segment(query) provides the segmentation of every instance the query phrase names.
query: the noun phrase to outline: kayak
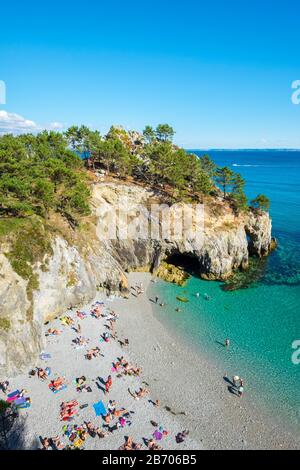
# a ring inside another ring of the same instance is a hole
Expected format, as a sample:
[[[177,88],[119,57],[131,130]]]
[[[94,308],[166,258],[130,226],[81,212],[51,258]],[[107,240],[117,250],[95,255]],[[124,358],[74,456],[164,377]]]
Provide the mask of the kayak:
[[[182,302],[188,302],[189,300],[185,297],[177,296],[176,299]]]

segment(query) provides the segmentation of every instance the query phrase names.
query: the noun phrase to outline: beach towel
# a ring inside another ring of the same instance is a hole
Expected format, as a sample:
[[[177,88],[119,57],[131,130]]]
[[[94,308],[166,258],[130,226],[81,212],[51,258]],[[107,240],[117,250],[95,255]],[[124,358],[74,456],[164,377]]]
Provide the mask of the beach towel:
[[[93,404],[93,407],[95,411],[96,416],[105,416],[107,413],[106,409],[102,401],[98,401],[100,402]]]
[[[18,405],[17,406],[18,409],[24,409],[29,408],[31,407],[31,403],[29,402],[25,402],[24,404]]]
[[[83,312],[77,312],[77,318],[78,316],[81,320],[82,319],[86,318],[87,314]]]
[[[15,390],[15,391],[8,394],[7,397],[9,398],[17,396],[21,393],[20,392],[19,390]]]
[[[41,361],[42,360],[50,359],[51,358],[51,354],[49,353],[41,353],[39,357],[40,357]]]
[[[158,441],[160,441],[161,440],[163,436],[162,432],[161,432],[158,430],[157,430],[153,433],[153,437]]]
[[[67,386],[68,385],[64,384],[58,388],[57,389],[53,387],[49,387],[51,391],[55,394],[67,388]]]
[[[73,442],[74,447],[78,448],[82,446],[83,446],[84,442],[82,439],[79,438]]]
[[[24,397],[19,397],[21,398],[16,398],[14,402],[16,406],[17,405],[20,405],[25,403],[26,402],[26,398]]]

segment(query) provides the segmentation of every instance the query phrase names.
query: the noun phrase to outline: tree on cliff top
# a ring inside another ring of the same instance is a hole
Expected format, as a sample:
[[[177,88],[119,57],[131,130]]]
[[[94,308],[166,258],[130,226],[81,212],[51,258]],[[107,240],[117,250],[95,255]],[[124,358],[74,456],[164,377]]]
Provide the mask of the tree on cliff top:
[[[158,140],[161,141],[167,142],[167,141],[171,142],[173,139],[174,134],[175,136],[175,132],[174,130],[170,125],[166,124],[159,124],[156,128],[155,133]]]
[[[270,207],[270,201],[268,197],[262,194],[259,194],[257,197],[250,202],[251,207],[256,208],[254,209],[259,209],[263,210],[268,211]]]
[[[224,198],[226,198],[227,193],[233,185],[235,180],[235,174],[230,168],[226,167],[221,167],[216,169],[216,181],[221,187],[223,191]]]

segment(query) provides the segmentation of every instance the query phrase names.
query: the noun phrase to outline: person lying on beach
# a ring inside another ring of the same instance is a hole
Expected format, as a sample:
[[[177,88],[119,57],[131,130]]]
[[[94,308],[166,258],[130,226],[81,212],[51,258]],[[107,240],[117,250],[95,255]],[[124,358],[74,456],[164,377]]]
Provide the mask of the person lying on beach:
[[[131,436],[126,436],[125,439],[125,443],[121,446],[120,446],[118,450],[127,450],[125,451],[132,450],[140,450],[142,446],[141,444],[137,444],[133,442],[133,440]]]
[[[79,322],[76,327],[75,325],[73,328],[77,334],[81,334],[81,326]]]
[[[64,446],[60,439],[58,435],[57,436],[50,438],[50,442],[52,447],[56,450],[60,450],[64,448]]]
[[[109,411],[111,415],[113,418],[128,417],[130,416],[130,414],[127,409],[123,408],[119,409],[116,408],[116,402],[114,402],[114,407],[111,403]]]
[[[38,378],[41,378],[39,379],[44,380],[48,378],[48,375],[45,370],[41,368],[37,368],[37,374]]]
[[[73,418],[74,415],[78,413],[76,406],[78,406],[78,402],[75,400],[73,400],[69,402],[64,402],[62,403],[60,409],[61,407],[60,416],[61,420],[68,421]]]
[[[77,311],[76,313],[77,317],[81,319],[82,320],[87,317],[87,314],[85,312]]]
[[[66,315],[60,318],[62,324],[69,326],[73,326],[74,325],[74,321],[70,316]]]
[[[101,351],[99,347],[98,346],[96,347],[91,349],[87,351],[86,356],[85,354],[86,359],[90,360],[101,355]]]
[[[78,337],[71,341],[75,344],[75,345],[79,347],[87,345],[89,343],[89,339],[87,339],[81,336]]]
[[[79,392],[85,391],[90,392],[92,391],[90,386],[88,386],[86,382],[86,378],[85,376],[81,376],[81,377],[75,379],[76,385],[76,390]]]
[[[44,438],[42,438],[41,441],[42,446],[42,450],[49,450],[51,447],[50,443],[50,439],[46,437]]]
[[[98,319],[101,318],[102,314],[102,312],[100,307],[99,305],[97,306],[91,310],[91,316],[93,316],[93,317]]]
[[[176,443],[180,443],[184,442],[185,438],[188,436],[189,432],[190,431],[184,430],[183,431],[178,433],[175,438],[176,442]]]
[[[133,398],[137,400],[146,396],[149,392],[149,390],[145,388],[141,387],[138,391],[133,393],[128,389],[129,392]]]
[[[50,335],[55,336],[59,335],[63,332],[62,331],[57,329],[49,328],[47,331],[46,336],[52,336]]]
[[[86,427],[89,435],[94,438],[95,437],[97,433],[96,434],[96,429],[94,425],[90,422],[85,422]]]
[[[66,383],[66,381],[64,377],[58,377],[57,379],[51,380],[49,385],[47,386],[51,389],[54,390],[58,390],[62,388]]]
[[[115,339],[116,334],[115,329],[115,320],[109,320],[109,324],[105,324],[105,326],[110,332],[111,337],[113,337]]]
[[[106,319],[108,320],[112,320],[116,321],[119,317],[119,316],[120,315],[115,312],[111,310],[110,309],[109,314],[106,315]]]
[[[159,451],[163,449],[162,447],[158,445],[154,439],[149,439],[147,442],[147,446],[149,450],[154,451]]]
[[[124,375],[137,376],[137,377],[141,375],[142,369],[138,367],[131,366],[130,367],[128,363],[127,366],[124,366]]]
[[[101,336],[101,338],[104,340],[102,341],[109,342],[110,336],[111,335],[107,332],[104,332]]]
[[[132,422],[124,417],[125,416],[121,416],[118,421],[116,425],[117,428],[120,429],[125,427],[126,426],[131,426]]]
[[[3,393],[6,394],[8,390],[9,385],[9,381],[7,379],[6,381],[0,382],[0,391],[1,389]]]
[[[99,427],[97,428],[96,429],[96,433],[99,438],[104,438],[108,436],[109,434],[108,432],[103,430]]]

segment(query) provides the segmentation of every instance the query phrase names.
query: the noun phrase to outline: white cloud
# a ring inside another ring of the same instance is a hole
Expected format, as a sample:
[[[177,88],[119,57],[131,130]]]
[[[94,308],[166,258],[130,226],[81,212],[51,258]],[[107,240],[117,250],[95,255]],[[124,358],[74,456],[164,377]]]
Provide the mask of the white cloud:
[[[49,124],[50,125],[45,128],[52,130],[61,130],[65,128],[66,127],[64,123],[58,122],[53,122]]]
[[[16,133],[31,132],[36,131],[39,129],[37,125],[34,121],[26,119],[22,116],[15,113],[10,113],[4,110],[0,110],[0,133]]]
[[[29,133],[33,133],[41,131],[44,129],[49,130],[59,131],[65,129],[66,125],[63,123],[56,121],[44,125],[40,125],[33,121],[25,118],[18,114],[0,110],[0,135],[8,133],[16,134]]]

